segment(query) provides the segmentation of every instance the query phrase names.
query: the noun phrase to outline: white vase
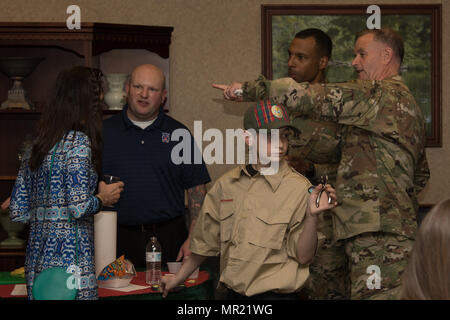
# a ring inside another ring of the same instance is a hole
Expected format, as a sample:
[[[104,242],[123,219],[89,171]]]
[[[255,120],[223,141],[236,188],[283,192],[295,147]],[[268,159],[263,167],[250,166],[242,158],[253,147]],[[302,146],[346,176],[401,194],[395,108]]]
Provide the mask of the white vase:
[[[0,211],[0,221],[4,230],[8,233],[8,238],[0,242],[0,248],[22,248],[25,241],[19,237],[20,232],[24,229],[24,224],[17,222],[12,222],[9,217],[9,211]]]
[[[104,99],[110,110],[121,110],[126,102],[126,93],[124,90],[124,84],[126,80],[128,75],[124,73],[113,73],[107,74],[105,76],[108,82],[109,91],[105,95]]]

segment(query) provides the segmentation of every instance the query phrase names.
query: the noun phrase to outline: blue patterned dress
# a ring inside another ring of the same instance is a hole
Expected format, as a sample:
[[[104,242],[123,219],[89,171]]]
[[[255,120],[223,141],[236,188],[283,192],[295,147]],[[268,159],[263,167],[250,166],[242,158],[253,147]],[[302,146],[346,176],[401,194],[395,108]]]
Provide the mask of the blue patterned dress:
[[[49,174],[51,159],[55,146],[48,153],[39,169],[33,173],[29,167],[30,150],[24,155],[12,194],[10,208],[10,216],[13,221],[25,223],[29,223],[30,228],[26,254],[25,269],[27,285],[28,298],[32,300],[32,288],[35,276],[45,269],[52,267],[62,267],[67,270],[69,266],[75,265],[75,244],[78,243],[78,265],[81,269],[81,279],[77,299],[97,299],[97,284],[95,279],[93,216],[99,209],[100,204],[97,198],[93,195],[97,185],[97,175],[92,166],[90,140],[84,133],[71,131],[59,143],[55,153],[48,201],[46,206],[47,181]],[[75,234],[75,224],[78,224],[78,240]]]

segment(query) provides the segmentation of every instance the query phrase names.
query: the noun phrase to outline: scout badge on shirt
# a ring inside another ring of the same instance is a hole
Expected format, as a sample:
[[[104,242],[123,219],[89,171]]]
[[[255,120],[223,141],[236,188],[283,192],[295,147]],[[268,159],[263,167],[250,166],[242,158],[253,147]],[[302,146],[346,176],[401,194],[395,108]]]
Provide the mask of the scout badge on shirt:
[[[162,142],[165,143],[169,143],[170,141],[170,133],[168,133],[162,132]]]

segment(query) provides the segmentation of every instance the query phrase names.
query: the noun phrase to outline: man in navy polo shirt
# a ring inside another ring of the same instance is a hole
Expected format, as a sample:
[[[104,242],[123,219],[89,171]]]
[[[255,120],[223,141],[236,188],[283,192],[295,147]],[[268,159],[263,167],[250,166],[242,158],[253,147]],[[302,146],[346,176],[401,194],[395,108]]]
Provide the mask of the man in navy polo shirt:
[[[195,164],[194,153],[199,152],[192,137],[189,132],[192,160],[188,163],[174,164],[171,157],[173,147],[181,142],[171,140],[172,133],[177,129],[189,131],[184,125],[165,114],[163,110],[163,105],[166,99],[165,78],[163,72],[155,66],[147,64],[135,67],[126,85],[127,105],[122,112],[104,121],[103,136],[104,140],[102,173],[120,177],[126,186],[119,201],[114,208],[118,213],[117,244],[117,256],[124,254],[137,267],[145,267],[145,247],[151,236],[156,236],[162,247],[162,262],[173,261],[189,256],[190,232],[194,224],[206,193],[205,184],[211,181],[205,163]],[[185,213],[185,190],[187,190],[189,211],[191,224],[188,232],[184,217]]]

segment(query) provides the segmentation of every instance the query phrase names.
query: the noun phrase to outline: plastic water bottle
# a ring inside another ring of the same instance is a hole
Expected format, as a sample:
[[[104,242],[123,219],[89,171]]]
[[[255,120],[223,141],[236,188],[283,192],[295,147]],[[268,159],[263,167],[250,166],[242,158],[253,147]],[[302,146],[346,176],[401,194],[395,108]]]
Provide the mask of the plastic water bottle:
[[[156,237],[151,237],[151,238],[146,247],[146,283],[151,285],[152,287],[159,288],[161,280],[161,257],[162,259],[161,247],[158,242]]]

